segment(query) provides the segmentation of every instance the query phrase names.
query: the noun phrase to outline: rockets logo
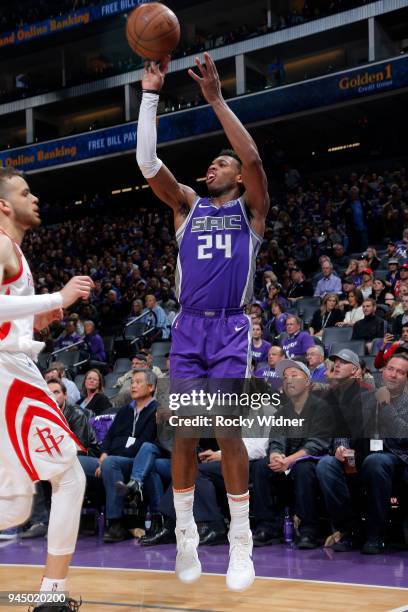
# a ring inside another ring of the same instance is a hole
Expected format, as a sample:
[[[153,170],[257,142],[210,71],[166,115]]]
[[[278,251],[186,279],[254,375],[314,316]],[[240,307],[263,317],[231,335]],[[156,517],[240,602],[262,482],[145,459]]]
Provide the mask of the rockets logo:
[[[45,391],[21,380],[15,379],[11,385],[7,395],[5,413],[8,432],[13,447],[23,467],[33,481],[41,480],[35,468],[30,454],[29,437],[33,419],[39,417],[55,424],[69,435],[81,450],[86,451],[79,442],[71,431],[65,418],[55,402]],[[51,434],[51,429],[47,427],[40,428],[36,426],[36,434],[40,439],[42,445],[34,450],[38,453],[46,453],[55,458],[63,455],[59,446],[64,436],[55,436]],[[19,411],[23,403],[26,403],[20,427],[18,421]]]

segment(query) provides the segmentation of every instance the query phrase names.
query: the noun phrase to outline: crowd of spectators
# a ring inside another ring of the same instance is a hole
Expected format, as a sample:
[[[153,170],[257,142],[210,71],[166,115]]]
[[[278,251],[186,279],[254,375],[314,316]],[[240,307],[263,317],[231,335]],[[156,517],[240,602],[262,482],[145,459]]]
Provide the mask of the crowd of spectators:
[[[304,179],[296,169],[285,167],[283,192],[274,198],[257,264],[254,302],[247,307],[253,325],[252,356],[252,382],[282,393],[278,415],[304,418],[306,423],[299,436],[289,429],[259,432],[259,438],[243,438],[249,455],[252,490],[252,522],[255,546],[268,545],[284,537],[283,525],[294,515],[295,542],[299,549],[311,549],[323,543],[339,553],[360,547],[365,554],[381,554],[387,545],[391,496],[397,509],[392,518],[406,520],[405,510],[408,452],[408,228],[406,169],[336,176],[320,181]],[[104,542],[115,543],[138,534],[144,547],[174,541],[174,514],[170,469],[172,437],[166,424],[170,322],[179,308],[174,291],[177,250],[170,215],[162,208],[112,216],[110,201],[99,197],[89,202],[86,218],[47,225],[29,234],[24,246],[40,291],[55,291],[75,273],[91,274],[96,285],[90,300],[71,307],[60,324],[42,332],[50,353],[57,348],[68,349],[50,356],[44,376],[79,439],[90,452],[79,457],[88,479],[87,499],[105,507]],[[198,451],[199,473],[196,484],[195,519],[199,523],[200,544],[225,543],[227,514],[218,501],[224,486],[220,465],[220,452],[213,441],[202,440]],[[119,347],[131,361],[102,353],[107,335],[123,338],[124,325],[151,317],[153,335]],[[40,484],[33,515],[20,537],[44,536],[47,520],[47,488]],[[84,373],[70,381],[70,368],[58,361],[62,354],[73,351],[82,339],[87,347],[77,348],[78,362],[83,358]],[[148,507],[153,517],[144,537],[131,521]],[[393,433],[377,435],[384,423]],[[367,421],[378,432],[367,436]],[[124,371],[116,367],[121,360],[127,362]],[[64,216],[63,205],[53,213]]]

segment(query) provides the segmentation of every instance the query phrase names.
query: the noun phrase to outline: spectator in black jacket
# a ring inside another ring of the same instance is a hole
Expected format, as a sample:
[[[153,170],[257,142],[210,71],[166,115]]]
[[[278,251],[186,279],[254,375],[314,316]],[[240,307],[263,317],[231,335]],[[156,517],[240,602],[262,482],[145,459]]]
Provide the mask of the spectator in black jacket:
[[[364,319],[357,321],[353,327],[353,331],[352,340],[364,340],[366,344],[366,349],[368,353],[370,352],[373,340],[376,338],[382,338],[384,335],[384,320],[376,315],[376,303],[374,299],[370,298],[366,298],[363,302],[362,306],[364,314]]]
[[[304,297],[308,297],[313,296],[313,287],[309,281],[305,280],[305,276],[301,270],[301,269],[297,267],[293,267],[291,270],[291,282],[288,288],[287,293],[287,297],[290,302],[293,303]]]
[[[108,398],[104,393],[104,377],[98,369],[91,369],[86,372],[81,391],[81,397],[77,404],[82,408],[86,408],[91,411],[97,416],[107,411],[112,408],[112,405]]]
[[[328,404],[311,392],[310,372],[303,363],[291,360],[283,360],[277,364],[278,377],[283,378],[284,395],[282,404],[275,417],[282,416],[287,419],[304,420],[300,427],[292,427],[274,428],[271,433],[269,451],[266,458],[255,462],[253,468],[253,509],[257,525],[253,537],[255,546],[264,546],[280,535],[282,503],[289,482],[293,483],[295,513],[300,519],[300,536],[297,544],[299,549],[309,549],[317,547],[316,530],[318,522],[317,503],[318,485],[316,475],[316,458],[327,453],[330,447],[331,410]],[[275,504],[274,498],[278,498],[278,505]]]
[[[156,408],[158,404],[154,397],[157,380],[156,376],[151,370],[135,371],[132,377],[131,390],[132,400],[130,404],[121,408],[117,414],[113,423],[107,433],[102,446],[102,452],[96,474],[102,476],[106,494],[106,517],[109,522],[109,527],[105,533],[104,542],[116,542],[121,541],[129,537],[129,532],[124,528],[122,521],[124,498],[117,494],[115,484],[119,481],[127,482],[131,474],[134,458],[144,442],[154,442],[156,438]]]
[[[77,406],[68,404],[67,401],[67,390],[64,383],[58,378],[47,380],[48,387],[53,394],[57,403],[64,415],[72,431],[85,450],[78,450],[78,459],[86,472],[83,462],[88,462],[88,459],[95,463],[101,452],[93,430],[87,421],[94,414],[87,410],[83,410]],[[50,508],[51,488],[48,482],[39,481],[36,485],[36,494],[34,497],[32,510],[29,522],[21,535],[22,538],[32,538],[45,536],[48,529],[49,512]]]

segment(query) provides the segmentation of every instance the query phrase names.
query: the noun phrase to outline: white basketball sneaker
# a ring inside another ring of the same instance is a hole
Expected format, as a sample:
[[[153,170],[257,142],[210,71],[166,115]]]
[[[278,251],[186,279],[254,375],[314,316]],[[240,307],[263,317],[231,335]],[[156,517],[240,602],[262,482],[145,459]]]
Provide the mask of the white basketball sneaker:
[[[249,531],[247,536],[230,534],[228,536],[230,542],[229,565],[226,577],[226,584],[228,589],[232,591],[243,591],[250,587],[254,581],[255,577],[255,573],[252,558],[253,541],[251,531]]]
[[[199,536],[195,522],[194,524],[185,529],[176,528],[177,552],[175,572],[180,581],[187,584],[192,583],[199,579],[201,575],[201,564],[198,557],[197,548],[199,544]]]

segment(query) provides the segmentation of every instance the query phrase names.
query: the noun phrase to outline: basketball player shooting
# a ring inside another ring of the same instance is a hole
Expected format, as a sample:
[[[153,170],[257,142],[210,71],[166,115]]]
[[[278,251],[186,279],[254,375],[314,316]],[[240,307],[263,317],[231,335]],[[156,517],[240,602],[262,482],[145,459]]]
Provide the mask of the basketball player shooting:
[[[83,449],[75,438],[34,362],[44,345],[33,340],[33,328],[42,329],[54,320],[62,317],[62,310],[82,298],[87,298],[94,283],[88,276],[73,277],[61,291],[53,294],[35,295],[32,275],[20,247],[26,231],[40,224],[38,201],[20,172],[12,168],[0,169],[0,370],[1,374],[0,397],[0,530],[23,524],[30,516],[34,481],[49,480],[52,486],[52,496],[48,535],[48,555],[40,591],[66,591],[66,580],[69,564],[75,547],[85,486],[85,476],[77,457],[77,448]],[[59,610],[78,610],[79,604],[70,598]],[[36,612],[46,612],[56,609],[45,604],[35,608]]]
[[[190,69],[189,74],[198,84],[205,99],[211,106],[222,126],[232,148],[215,157],[207,170],[206,181],[209,197],[201,199],[191,187],[180,184],[156,154],[156,117],[160,91],[163,85],[170,58],[166,56],[160,63],[146,63],[142,81],[143,93],[137,132],[137,161],[142,173],[157,196],[173,209],[176,234],[179,247],[178,266],[178,293],[181,309],[173,324],[170,370],[172,379],[229,378],[244,378],[249,372],[248,361],[251,331],[250,320],[243,314],[243,308],[252,298],[255,260],[264,232],[269,203],[266,177],[255,142],[224,100],[216,67],[211,57],[205,52],[205,66],[196,58],[197,73]],[[251,585],[255,577],[252,559],[252,537],[249,524],[248,456],[241,437],[216,437],[221,450],[223,475],[225,481],[231,517],[229,534],[230,557],[226,581],[229,590],[242,591]],[[189,583],[199,579],[201,566],[197,553],[199,538],[193,515],[194,486],[197,472],[196,448],[198,440],[176,437],[172,454],[172,476],[173,480],[177,546],[176,573],[181,581]]]

